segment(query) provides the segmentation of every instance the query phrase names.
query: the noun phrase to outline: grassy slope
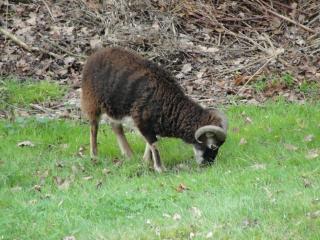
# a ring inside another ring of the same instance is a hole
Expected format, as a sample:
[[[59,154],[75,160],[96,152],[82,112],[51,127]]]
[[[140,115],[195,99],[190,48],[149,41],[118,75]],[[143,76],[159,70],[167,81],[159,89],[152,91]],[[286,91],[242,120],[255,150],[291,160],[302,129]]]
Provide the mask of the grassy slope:
[[[103,126],[99,136],[101,159],[95,166],[88,157],[88,125],[80,123],[62,120],[34,119],[25,119],[17,118],[15,122],[0,121],[0,216],[0,239],[59,239],[72,235],[78,239],[185,239],[194,235],[196,239],[202,239],[212,232],[213,239],[320,239],[320,158],[308,159],[306,156],[311,149],[320,149],[320,106],[309,104],[302,106],[279,103],[269,104],[264,107],[245,106],[231,107],[227,110],[230,120],[230,132],[228,140],[221,150],[217,163],[212,167],[198,168],[194,162],[191,148],[179,141],[170,139],[162,140],[160,144],[160,150],[169,172],[159,175],[155,174],[142,164],[140,159],[144,149],[144,144],[140,137],[132,133],[127,134],[137,156],[130,162],[126,161],[121,165],[116,164],[120,155],[115,139],[108,126]],[[27,99],[20,87],[12,88],[16,83],[5,83],[6,100],[12,105],[27,106],[29,103],[52,99],[62,93],[54,86],[49,88],[53,90],[43,95],[45,99],[38,99],[42,91],[33,91],[40,86],[30,84]],[[26,140],[32,141],[36,147],[17,147],[17,143]],[[304,137],[312,133],[314,137],[311,142],[305,142]],[[181,192],[176,189],[182,183],[189,189]],[[84,157],[79,157],[79,150],[81,146],[85,148]],[[242,137],[246,140],[246,144],[238,145]],[[173,220],[175,214],[182,216],[180,220]],[[252,124],[245,122],[246,117],[252,118]],[[292,151],[292,144],[298,148]],[[106,174],[106,169],[111,172]]]

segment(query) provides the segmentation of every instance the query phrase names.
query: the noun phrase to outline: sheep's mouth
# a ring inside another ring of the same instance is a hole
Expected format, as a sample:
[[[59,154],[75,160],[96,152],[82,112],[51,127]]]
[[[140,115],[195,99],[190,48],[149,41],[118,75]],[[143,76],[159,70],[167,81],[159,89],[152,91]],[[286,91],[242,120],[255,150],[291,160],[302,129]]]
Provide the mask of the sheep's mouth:
[[[216,149],[206,148],[203,156],[204,160],[202,163],[204,165],[210,165],[214,163],[219,150],[217,147]]]

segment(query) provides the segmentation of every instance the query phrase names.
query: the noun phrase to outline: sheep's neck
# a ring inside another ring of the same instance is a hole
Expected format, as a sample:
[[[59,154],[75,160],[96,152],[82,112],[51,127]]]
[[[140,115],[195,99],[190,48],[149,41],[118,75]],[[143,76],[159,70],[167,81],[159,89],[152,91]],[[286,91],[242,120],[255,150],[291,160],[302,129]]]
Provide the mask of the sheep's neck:
[[[176,99],[176,101],[172,101],[170,105],[172,105],[169,112],[164,125],[162,126],[162,130],[165,136],[181,138],[183,140],[188,143],[194,143],[196,142],[194,137],[195,131],[199,128],[201,119],[203,119],[204,109],[190,99],[185,97]]]

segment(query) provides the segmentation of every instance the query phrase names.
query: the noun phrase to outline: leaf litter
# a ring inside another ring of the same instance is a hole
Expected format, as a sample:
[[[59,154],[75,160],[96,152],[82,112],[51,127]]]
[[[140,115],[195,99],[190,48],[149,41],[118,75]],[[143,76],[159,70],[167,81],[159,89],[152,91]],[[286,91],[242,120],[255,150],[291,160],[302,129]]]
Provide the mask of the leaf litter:
[[[185,190],[189,190],[189,189],[185,184],[181,183],[177,186],[176,191],[181,193],[182,192],[187,191]]]
[[[32,148],[36,146],[30,141],[28,140],[20,142],[16,145],[19,147],[32,147]]]
[[[319,149],[313,149],[309,150],[305,157],[308,159],[315,159],[319,157],[320,151]]]
[[[79,103],[69,106],[64,103],[78,95],[77,90],[80,86],[81,72],[86,56],[92,53],[96,48],[108,46],[117,46],[134,49],[147,58],[161,64],[174,75],[180,75],[180,83],[190,96],[208,106],[215,106],[221,103],[228,103],[233,96],[246,103],[263,102],[275,96],[282,96],[290,101],[302,101],[309,95],[308,91],[299,91],[299,86],[305,81],[317,83],[320,77],[319,51],[318,47],[320,26],[319,21],[314,13],[320,11],[320,6],[316,0],[298,2],[294,7],[290,4],[273,2],[274,7],[267,1],[215,1],[190,1],[182,4],[178,1],[168,2],[155,1],[131,2],[111,0],[106,3],[83,1],[59,1],[45,5],[41,2],[30,1],[13,3],[6,1],[0,2],[1,27],[13,34],[31,48],[37,50],[29,52],[15,43],[6,35],[0,34],[0,51],[3,53],[0,60],[0,74],[4,76],[14,74],[23,79],[29,77],[39,80],[54,80],[63,85],[68,85],[73,88],[57,106],[55,110],[69,108],[72,113],[79,113]],[[265,75],[282,76],[285,71],[291,73],[296,89],[282,84],[272,85],[272,79],[266,81],[266,89],[258,92],[249,84],[257,82]],[[315,96],[319,96],[319,87],[313,91]],[[77,114],[71,114],[66,117],[73,117]]]

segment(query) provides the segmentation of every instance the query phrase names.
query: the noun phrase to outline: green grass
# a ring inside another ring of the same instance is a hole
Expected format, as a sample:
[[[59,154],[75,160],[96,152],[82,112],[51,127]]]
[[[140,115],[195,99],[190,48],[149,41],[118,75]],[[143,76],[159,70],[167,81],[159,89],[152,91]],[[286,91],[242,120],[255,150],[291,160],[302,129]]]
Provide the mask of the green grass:
[[[9,108],[13,106],[18,107],[22,107],[24,108],[29,107],[29,104],[36,103],[46,102],[60,99],[64,94],[66,89],[58,85],[57,83],[44,80],[37,82],[31,80],[27,80],[22,82],[14,78],[8,79],[2,79],[0,76],[0,109],[5,109]]]
[[[0,239],[61,239],[66,236],[75,236],[77,240],[82,239],[187,239],[195,234],[194,239],[203,239],[212,233],[212,239],[320,239],[320,179],[320,158],[314,156],[309,158],[310,151],[314,149],[320,150],[320,104],[290,105],[282,102],[268,104],[262,107],[252,106],[232,106],[227,111],[230,121],[230,129],[227,141],[221,150],[215,165],[201,169],[194,162],[191,147],[177,140],[171,139],[160,140],[160,151],[168,172],[159,175],[152,172],[141,160],[144,148],[143,140],[138,135],[128,132],[127,136],[136,154],[130,162],[122,159],[114,137],[108,126],[102,126],[99,136],[100,160],[96,165],[88,158],[89,128],[85,123],[63,120],[50,120],[43,118],[18,118],[13,122],[0,120]],[[17,147],[18,142],[30,140],[35,147]],[[188,189],[181,192],[177,191],[179,184],[184,184]],[[79,147],[85,148],[83,157],[79,156]],[[303,139],[311,133],[314,137],[307,142]],[[172,219],[175,214],[181,215],[180,221]],[[246,144],[239,144],[241,138],[246,140]],[[118,164],[118,159],[123,160],[123,164]],[[245,120],[250,117],[252,124]]]
[[[320,89],[320,83],[314,80],[310,80],[296,81],[295,80],[293,75],[289,73],[284,73],[283,75],[279,76],[268,75],[268,76],[263,75],[261,76],[255,81],[252,84],[253,89],[258,93],[265,92],[269,90],[270,89],[288,89],[295,90],[295,92],[300,93],[306,96],[308,99],[313,100],[317,100],[319,99]]]
[[[127,133],[136,154],[131,162],[122,159],[114,137],[108,126],[103,126],[99,134],[100,160],[95,165],[88,156],[88,125],[81,122],[40,118],[15,118],[15,122],[0,120],[0,228],[0,239],[61,239],[66,236],[74,236],[78,239],[188,239],[192,235],[196,239],[202,239],[211,234],[214,239],[320,239],[320,233],[320,184],[320,159],[314,154],[320,154],[320,105],[309,104],[303,105],[288,105],[281,101],[276,103],[270,103],[263,107],[249,106],[232,106],[227,110],[231,124],[227,143],[222,148],[216,164],[206,168],[199,168],[194,161],[191,147],[176,139],[163,139],[160,143],[161,154],[168,171],[160,175],[153,173],[141,160],[144,148],[142,138],[133,133]],[[25,108],[31,103],[39,103],[60,99],[66,90],[55,83],[45,81],[37,82],[27,81],[23,83],[14,80],[4,81],[0,80],[0,108],[20,107]],[[306,82],[300,85],[300,91],[307,92],[317,87]],[[293,83],[293,79],[288,73],[280,79],[287,85]],[[18,147],[17,144],[25,140],[31,141],[35,147]],[[263,80],[257,88],[263,91],[267,82]],[[187,191],[177,191],[180,184],[186,185]],[[312,133],[311,141],[303,140]],[[178,213],[181,219],[173,220]],[[248,123],[247,117],[251,118],[253,123]]]
[[[304,80],[299,86],[299,91],[305,94],[317,96],[319,97],[320,89],[320,83],[318,82],[310,82],[306,80]]]
[[[286,73],[282,76],[281,80],[286,86],[291,87],[294,85],[294,78],[290,73]]]

